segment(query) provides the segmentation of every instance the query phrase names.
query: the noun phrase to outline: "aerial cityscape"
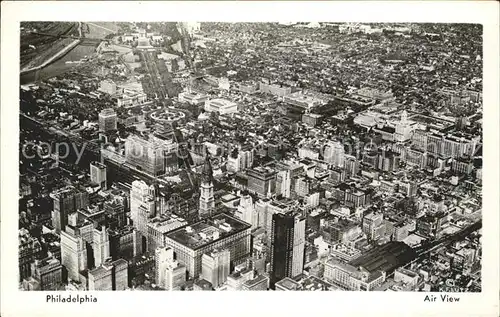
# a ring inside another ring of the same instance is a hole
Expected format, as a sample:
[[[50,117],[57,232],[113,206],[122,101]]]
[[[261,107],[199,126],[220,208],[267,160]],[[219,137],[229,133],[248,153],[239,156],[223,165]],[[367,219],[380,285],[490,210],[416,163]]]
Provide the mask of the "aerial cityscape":
[[[348,23],[321,22],[271,23],[159,22],[22,22],[20,26],[19,191],[19,290],[98,291],[162,291],[346,291],[481,292],[482,224],[483,30],[480,24]]]

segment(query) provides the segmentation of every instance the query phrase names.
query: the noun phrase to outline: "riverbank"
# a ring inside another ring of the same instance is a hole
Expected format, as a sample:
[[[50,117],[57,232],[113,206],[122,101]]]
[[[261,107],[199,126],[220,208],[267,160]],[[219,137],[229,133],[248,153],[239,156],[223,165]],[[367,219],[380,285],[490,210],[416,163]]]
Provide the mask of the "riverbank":
[[[20,75],[20,84],[29,84],[37,81],[41,81],[46,80],[50,78],[58,76],[64,73],[73,69],[79,65],[78,63],[65,63],[68,62],[72,62],[79,61],[87,56],[88,57],[95,53],[96,45],[91,46],[81,43],[75,47],[55,61],[45,67],[44,68],[29,72]]]
[[[41,69],[52,63],[58,59],[63,57],[64,55],[68,53],[82,41],[80,40],[75,40],[51,57],[41,64],[37,66],[30,68],[21,70],[21,75],[27,73]]]

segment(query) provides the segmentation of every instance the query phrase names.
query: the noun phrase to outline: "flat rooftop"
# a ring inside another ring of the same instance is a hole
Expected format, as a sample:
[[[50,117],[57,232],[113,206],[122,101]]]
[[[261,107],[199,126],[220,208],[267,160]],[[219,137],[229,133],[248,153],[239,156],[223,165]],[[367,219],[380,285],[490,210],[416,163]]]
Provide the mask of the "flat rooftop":
[[[300,283],[299,283],[288,277],[285,277],[285,278],[275,283],[277,284],[274,285],[279,286],[287,290],[298,290],[300,287]]]
[[[251,228],[250,225],[238,219],[223,213],[195,223],[190,225],[185,225],[174,230],[167,234],[166,237],[171,239],[183,245],[192,249],[198,249],[208,244],[245,230]]]
[[[409,246],[402,242],[391,241],[383,245],[376,247],[350,262],[349,264],[355,267],[362,267],[366,270],[371,273],[378,271],[391,272],[400,267],[408,263],[414,259],[416,255],[415,251]]]
[[[187,222],[182,218],[175,215],[170,216],[172,217],[155,218],[151,219],[148,223],[147,226],[163,234],[176,228],[187,224]]]

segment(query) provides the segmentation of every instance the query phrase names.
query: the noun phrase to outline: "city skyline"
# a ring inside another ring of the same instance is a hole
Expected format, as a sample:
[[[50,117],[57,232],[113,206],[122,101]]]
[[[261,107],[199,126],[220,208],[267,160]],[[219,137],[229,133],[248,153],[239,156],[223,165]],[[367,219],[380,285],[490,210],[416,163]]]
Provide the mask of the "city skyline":
[[[20,103],[19,288],[25,290],[267,290],[481,292],[482,233],[483,97],[483,27],[479,24],[295,22],[291,23],[143,22],[22,22],[21,26]]]

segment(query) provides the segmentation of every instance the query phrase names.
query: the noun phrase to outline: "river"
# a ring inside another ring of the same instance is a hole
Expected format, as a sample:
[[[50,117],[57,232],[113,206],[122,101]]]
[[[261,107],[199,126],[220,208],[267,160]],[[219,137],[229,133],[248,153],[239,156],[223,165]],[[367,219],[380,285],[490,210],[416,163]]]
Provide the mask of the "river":
[[[95,51],[97,45],[92,45],[87,43],[78,45],[64,56],[53,63],[40,70],[20,75],[20,81],[21,85],[33,83],[38,76],[38,80],[41,81],[60,75],[76,67],[79,64],[66,64],[67,61],[78,61],[85,57],[92,55]]]
[[[81,44],[77,46],[61,58],[44,68],[40,70],[24,74],[20,76],[20,84],[29,84],[35,82],[36,80],[41,81],[60,75],[74,68],[77,64],[66,64],[67,61],[78,61],[85,57],[94,54],[98,44],[85,43],[85,39]],[[118,32],[118,28],[112,23],[101,23],[105,25],[100,27],[94,23],[93,23],[89,29],[85,34],[85,37],[104,40],[105,36],[111,33],[114,33],[110,28],[116,29]]]

